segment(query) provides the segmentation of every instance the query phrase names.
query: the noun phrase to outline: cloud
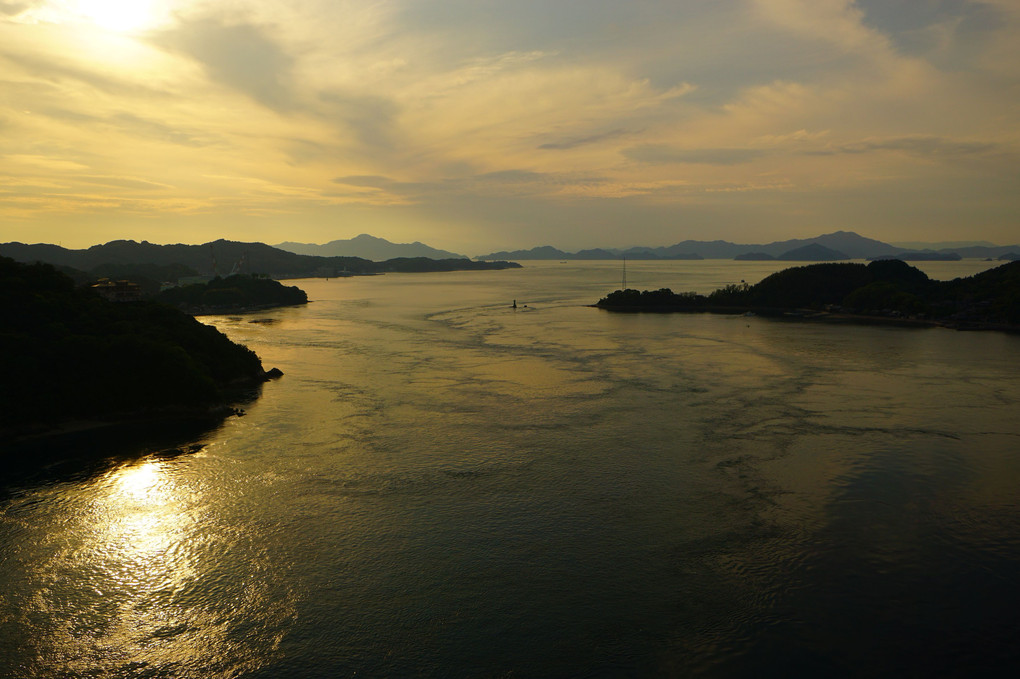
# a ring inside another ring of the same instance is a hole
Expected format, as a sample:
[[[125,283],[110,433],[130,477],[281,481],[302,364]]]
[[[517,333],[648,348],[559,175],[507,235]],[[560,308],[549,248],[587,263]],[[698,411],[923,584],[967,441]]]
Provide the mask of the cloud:
[[[1011,149],[1004,145],[992,142],[962,141],[937,137],[921,136],[866,140],[841,145],[833,149],[806,152],[810,155],[863,154],[887,151],[901,151],[916,156],[936,158],[956,159],[966,157],[985,157],[995,154],[1008,153]]]
[[[482,182],[501,184],[517,184],[534,182],[543,180],[546,176],[541,173],[525,170],[513,169],[480,174],[475,179]]]
[[[133,97],[139,96],[148,97],[159,97],[166,96],[165,92],[126,78],[120,78],[109,74],[109,70],[80,60],[79,63],[71,63],[68,59],[24,52],[16,52],[0,49],[0,57],[8,60],[19,67],[23,72],[48,84],[60,83],[64,81],[78,81],[109,95]]]
[[[296,106],[293,78],[294,59],[272,39],[263,27],[244,23],[228,24],[213,18],[187,19],[172,29],[159,32],[152,39],[154,45],[188,56],[200,63],[213,80],[242,93],[268,108],[278,111],[290,111]]]
[[[136,215],[176,200],[175,215],[203,213],[202,229],[243,224],[236,214],[259,215],[259,229],[300,228],[308,241],[348,220],[361,230],[401,222],[406,240],[423,239],[418,228],[455,229],[476,244],[523,228],[536,239],[554,234],[587,248],[580,225],[598,222],[610,246],[614,231],[652,243],[662,230],[696,229],[738,239],[740,224],[768,225],[776,238],[824,223],[852,229],[851,217],[897,214],[889,229],[932,226],[934,214],[948,230],[969,210],[1016,230],[1018,146],[1015,121],[1020,105],[1020,7],[1015,0],[701,0],[686,2],[587,0],[493,2],[461,0],[182,1],[155,32],[126,34],[42,11],[46,3],[0,0],[0,118],[5,185],[26,193],[20,205],[88,205],[92,222],[118,222],[125,205]],[[899,192],[939,196],[944,211],[897,199]],[[55,233],[86,223],[68,218],[66,225],[40,218]],[[142,226],[168,221],[153,211]],[[0,219],[12,213],[0,202]]]
[[[113,187],[148,190],[158,190],[162,191],[175,188],[167,184],[159,183],[137,178],[127,177],[101,176],[91,175],[78,175],[73,178],[84,183]]]
[[[334,178],[332,181],[335,183],[353,186],[379,188],[392,185],[393,181],[386,177],[375,175],[353,175]]]
[[[37,154],[10,154],[3,157],[10,163],[15,163],[40,169],[59,172],[66,171],[72,171],[88,169],[87,165],[62,158]]]
[[[401,109],[393,100],[382,96],[335,91],[321,92],[319,99],[323,106],[319,114],[328,120],[336,124],[351,134],[363,145],[374,148],[387,148],[392,145],[395,133],[395,120]]]
[[[740,148],[681,148],[652,144],[647,144],[623,150],[624,157],[644,163],[657,164],[688,164],[733,165],[751,162],[767,154],[762,149]]]
[[[557,142],[549,142],[540,145],[536,148],[544,150],[568,150],[591,144],[596,144],[608,140],[617,138],[628,134],[627,130],[621,128],[605,132],[587,136],[570,138]]]
[[[127,130],[136,134],[172,144],[196,148],[212,145],[211,136],[206,132],[195,130],[187,130],[155,120],[147,118],[128,112],[121,111],[112,116],[106,121],[122,130]]]
[[[0,15],[15,16],[37,5],[41,4],[39,0],[24,0],[20,1],[8,0],[0,0]]]

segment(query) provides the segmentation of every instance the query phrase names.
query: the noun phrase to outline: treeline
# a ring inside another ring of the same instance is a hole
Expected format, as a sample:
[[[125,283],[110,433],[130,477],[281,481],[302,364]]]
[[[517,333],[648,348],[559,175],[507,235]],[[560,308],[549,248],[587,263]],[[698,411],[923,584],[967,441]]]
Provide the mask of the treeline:
[[[921,271],[899,260],[882,260],[869,263],[827,263],[790,268],[771,275],[755,285],[730,285],[705,295],[692,292],[674,293],[668,288],[654,291],[617,290],[599,301],[595,306],[616,311],[752,310],[764,313],[803,309],[885,317],[909,317],[926,320],[1015,326],[1020,324],[1020,262],[1012,262],[970,277],[944,281],[931,280]]]
[[[259,357],[246,347],[238,345],[216,330],[173,308],[151,301],[116,303],[105,300],[88,288],[77,287],[72,279],[46,264],[23,264],[0,257],[0,299],[6,320],[0,329],[0,354],[6,357],[0,392],[0,434],[10,434],[75,418],[100,418],[170,408],[200,409],[225,402],[232,387],[260,382],[266,377]]]
[[[272,279],[239,274],[221,278],[216,278],[207,283],[182,286],[165,290],[155,296],[156,301],[171,305],[191,313],[220,310],[241,310],[303,304],[307,303],[307,293],[295,286],[286,286]]]

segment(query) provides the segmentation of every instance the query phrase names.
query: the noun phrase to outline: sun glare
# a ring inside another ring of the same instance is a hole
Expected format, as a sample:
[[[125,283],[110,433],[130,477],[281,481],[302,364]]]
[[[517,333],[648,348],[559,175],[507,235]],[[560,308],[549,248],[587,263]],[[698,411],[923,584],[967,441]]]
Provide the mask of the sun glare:
[[[77,23],[88,24],[110,32],[127,33],[152,29],[165,22],[169,17],[168,0],[48,0],[26,11],[21,17],[23,21],[63,24]]]
[[[124,468],[118,472],[116,479],[116,486],[119,496],[138,502],[149,504],[157,502],[163,499],[161,489],[162,481],[159,464],[155,462],[149,461],[139,465]]]
[[[114,31],[132,31],[145,29],[153,25],[157,19],[153,0],[78,0],[77,4],[79,13],[85,18],[98,26]]]

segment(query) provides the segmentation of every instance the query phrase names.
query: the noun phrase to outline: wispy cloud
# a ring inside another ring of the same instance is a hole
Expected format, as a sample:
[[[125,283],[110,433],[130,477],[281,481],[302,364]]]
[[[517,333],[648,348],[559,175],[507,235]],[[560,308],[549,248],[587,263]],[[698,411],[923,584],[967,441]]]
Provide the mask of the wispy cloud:
[[[901,240],[967,225],[989,241],[1015,229],[1020,207],[1014,179],[1020,172],[1020,8],[1014,0],[891,2],[880,0],[719,0],[712,2],[588,2],[532,0],[483,4],[466,0],[413,0],[312,2],[179,0],[146,31],[124,32],[90,23],[85,13],[69,15],[56,0],[0,0],[0,217],[26,232],[95,241],[113,234],[106,222],[162,231],[136,234],[152,240],[215,228],[218,236],[252,239],[251,229],[287,228],[292,239],[321,242],[350,235],[335,230],[349,227],[404,241],[430,240],[425,224],[451,249],[462,251],[492,238],[526,247],[539,237],[578,247],[710,237],[742,238],[739,229],[769,228],[768,238],[807,235],[817,227],[893,229]]]
[[[568,150],[587,145],[600,143],[608,140],[615,139],[628,134],[627,130],[623,129],[616,129],[605,132],[579,137],[575,137],[556,142],[549,142],[541,144],[536,148],[546,150]]]
[[[899,151],[918,156],[952,159],[967,157],[985,156],[1007,152],[1009,147],[1000,143],[956,140],[929,136],[904,137],[866,140],[841,145],[832,149],[807,152],[814,154],[824,155],[837,154],[863,154],[887,151]]]
[[[750,162],[767,154],[762,149],[742,148],[679,148],[650,144],[626,149],[622,152],[626,157],[643,163],[660,164],[690,164],[733,165]]]
[[[190,57],[200,64],[214,81],[238,91],[273,110],[286,111],[295,108],[293,81],[294,59],[260,26],[244,23],[231,23],[211,17],[186,20],[172,29],[160,32],[151,38],[154,44]]]

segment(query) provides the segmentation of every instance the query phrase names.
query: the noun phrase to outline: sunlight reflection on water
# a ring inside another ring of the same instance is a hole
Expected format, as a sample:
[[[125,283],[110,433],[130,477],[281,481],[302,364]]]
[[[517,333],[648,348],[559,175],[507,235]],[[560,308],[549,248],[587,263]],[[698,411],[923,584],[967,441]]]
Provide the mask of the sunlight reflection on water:
[[[251,540],[211,513],[203,485],[180,480],[171,461],[144,459],[117,467],[89,483],[89,491],[61,498],[59,514],[61,533],[40,536],[45,548],[33,552],[31,561],[20,561],[24,573],[8,595],[19,610],[16,621],[32,629],[31,637],[21,639],[34,650],[19,649],[24,676],[90,676],[97,672],[119,676],[147,675],[193,677],[231,676],[261,666],[281,638],[283,627],[293,614],[286,592],[275,583],[272,565]],[[254,619],[261,628],[278,630],[269,636],[245,634],[238,625],[250,625]]]
[[[285,371],[241,417],[189,440],[182,456],[150,448],[87,473],[60,475],[10,490],[0,508],[0,651],[11,677],[510,676],[600,676],[923,675],[1010,663],[1020,528],[1016,502],[1019,383],[1016,336],[941,330],[817,325],[703,315],[614,315],[586,307],[614,287],[617,263],[546,264],[526,270],[300,281],[314,302],[307,306],[205,319]],[[646,286],[704,290],[769,273],[762,263],[634,263],[632,275]]]

